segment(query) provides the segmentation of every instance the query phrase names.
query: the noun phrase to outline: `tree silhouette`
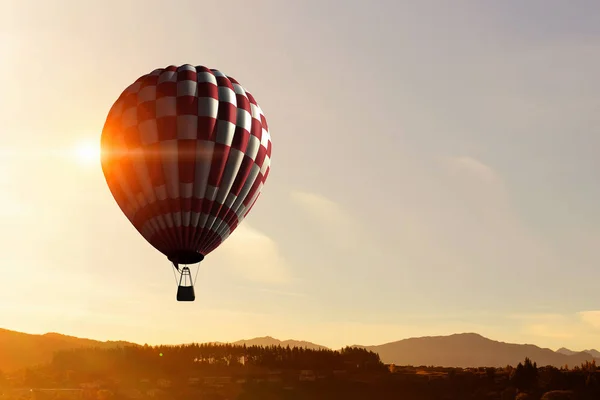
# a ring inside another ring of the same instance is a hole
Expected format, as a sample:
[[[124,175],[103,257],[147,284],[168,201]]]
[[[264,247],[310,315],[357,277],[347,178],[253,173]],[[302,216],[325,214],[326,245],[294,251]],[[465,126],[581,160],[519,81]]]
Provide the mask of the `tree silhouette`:
[[[429,366],[416,367],[392,365],[385,367],[377,354],[362,348],[347,347],[338,351],[282,346],[239,346],[228,344],[191,344],[176,346],[132,346],[108,348],[81,348],[57,352],[50,363],[7,374],[9,388],[83,388],[82,400],[144,400],[150,398],[155,400],[222,399],[309,399],[313,400],[330,399],[401,398],[405,400],[443,399],[447,400],[520,399],[540,399],[543,392],[548,395],[544,399],[563,398],[600,399],[599,372],[591,361],[569,371],[548,366],[538,368],[536,363],[527,358],[514,368],[452,368]],[[65,400],[76,391],[34,391],[34,400],[59,400],[57,396],[65,396]],[[317,378],[314,382],[300,381],[301,370],[312,370]],[[3,395],[0,400],[27,400],[31,396]]]
[[[510,378],[511,381],[516,388],[520,390],[528,390],[532,388],[537,385],[538,372],[537,363],[532,363],[530,359],[526,358],[524,363],[519,363],[516,368],[512,372]]]
[[[194,344],[177,346],[137,346],[101,349],[92,348],[70,350],[56,353],[53,359],[53,366],[62,372],[76,367],[90,378],[99,379],[116,371],[127,377],[158,376],[164,373],[185,375],[195,371],[217,371],[225,368],[246,370],[255,368],[300,370],[305,369],[328,370],[344,369],[349,370],[376,371],[387,370],[378,355],[365,349],[347,347],[338,352],[324,349],[314,350],[305,348],[273,346],[266,347],[213,344]]]

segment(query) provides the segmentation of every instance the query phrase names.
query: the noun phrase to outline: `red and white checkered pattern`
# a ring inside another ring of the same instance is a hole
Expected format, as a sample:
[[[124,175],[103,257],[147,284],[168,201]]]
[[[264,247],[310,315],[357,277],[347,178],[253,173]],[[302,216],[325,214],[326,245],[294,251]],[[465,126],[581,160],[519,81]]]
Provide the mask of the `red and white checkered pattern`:
[[[202,66],[183,65],[158,69],[139,78],[122,93],[111,109],[103,129],[101,142],[103,171],[110,190],[121,209],[139,232],[157,249],[166,255],[179,251],[193,251],[206,255],[219,246],[235,229],[248,213],[258,198],[269,173],[272,144],[265,116],[254,98],[234,79],[214,69],[209,69]]]

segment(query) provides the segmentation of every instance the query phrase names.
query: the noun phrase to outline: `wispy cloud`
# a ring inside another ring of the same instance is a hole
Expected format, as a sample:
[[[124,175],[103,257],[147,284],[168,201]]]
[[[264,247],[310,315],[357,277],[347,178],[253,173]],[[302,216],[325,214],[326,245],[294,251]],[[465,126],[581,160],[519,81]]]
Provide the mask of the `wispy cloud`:
[[[513,204],[509,187],[499,172],[481,160],[470,156],[459,156],[445,159],[444,164],[447,178],[446,182],[453,190],[447,200],[458,217],[452,217],[452,223],[460,226],[462,230],[470,232],[471,240],[470,253],[479,250],[484,257],[491,255],[498,261],[502,260],[507,265],[514,265],[515,258],[519,259],[521,265],[531,265],[537,268],[553,264],[552,249],[544,243],[536,232],[532,230],[520,216]]]
[[[297,190],[290,193],[292,201],[301,207],[302,211],[305,212],[314,224],[315,229],[323,236],[323,240],[336,246],[346,249],[355,247],[360,243],[364,242],[361,232],[361,227],[357,220],[346,209],[336,202],[320,194]]]
[[[320,194],[297,190],[292,192],[291,195],[292,200],[301,205],[310,213],[325,223],[338,225],[341,224],[346,224],[350,222],[350,216],[341,206],[341,205]]]
[[[565,316],[561,314],[557,313],[512,313],[506,316],[506,317],[510,319],[524,321],[550,322],[563,322]]]
[[[583,311],[578,313],[578,315],[584,323],[596,329],[600,329],[600,310],[595,310],[591,311]]]
[[[244,221],[220,247],[219,250],[210,255],[214,263],[221,263],[228,269],[247,280],[274,284],[290,282],[291,276],[291,267],[274,240],[262,232],[253,228]]]
[[[493,211],[496,216],[499,213],[504,213],[503,218],[507,218],[507,214],[511,214],[509,193],[503,178],[499,172],[481,160],[470,156],[457,156],[443,159],[443,163],[447,178],[447,183],[452,185],[457,194],[463,196],[470,203],[469,207],[476,207],[481,210],[487,210],[488,214]]]
[[[534,324],[529,324],[524,327],[524,333],[538,337],[544,338],[563,339],[571,339],[576,336],[576,332],[567,328],[562,327],[554,325],[542,324],[532,323]]]
[[[300,297],[306,297],[306,294],[302,293],[287,291],[275,290],[263,288],[258,291],[260,291],[266,293],[273,294],[279,296]]]
[[[563,314],[557,313],[520,313],[507,315],[506,318],[509,324],[511,320],[517,322],[516,331],[520,331],[523,336],[531,338],[531,341],[538,344],[545,341],[549,340],[554,343],[554,347],[571,346],[568,344],[576,341],[583,343],[583,347],[598,347],[595,343],[600,325],[600,311],[584,311],[580,312]]]
[[[486,183],[499,183],[500,179],[498,175],[491,167],[472,157],[464,156],[457,157],[454,157],[447,159],[447,163],[451,171],[456,174],[468,174]]]

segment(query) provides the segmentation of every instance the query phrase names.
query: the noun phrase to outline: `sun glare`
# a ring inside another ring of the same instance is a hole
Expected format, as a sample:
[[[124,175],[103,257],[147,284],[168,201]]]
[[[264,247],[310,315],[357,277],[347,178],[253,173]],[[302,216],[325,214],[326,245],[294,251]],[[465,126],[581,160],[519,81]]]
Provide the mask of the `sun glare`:
[[[73,155],[78,162],[83,165],[91,165],[96,163],[100,161],[100,144],[95,142],[91,140],[87,140],[79,143],[74,147],[74,151]]]

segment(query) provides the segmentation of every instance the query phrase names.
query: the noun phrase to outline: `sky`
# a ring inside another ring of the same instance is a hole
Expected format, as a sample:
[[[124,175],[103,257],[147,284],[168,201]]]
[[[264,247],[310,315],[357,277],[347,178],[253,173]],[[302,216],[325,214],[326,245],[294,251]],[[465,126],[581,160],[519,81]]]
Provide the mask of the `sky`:
[[[600,3],[594,0],[467,1],[333,0],[176,1],[154,1],[4,0],[0,17],[0,327],[32,333],[56,332],[102,340],[125,340],[148,344],[238,340],[267,335],[282,339],[307,340],[331,347],[380,344],[409,337],[474,332],[496,340],[578,350],[600,347],[600,91]],[[259,202],[234,234],[200,264],[194,303],[175,302],[176,285],[169,262],[141,237],[120,211],[105,182],[97,156],[101,130],[110,107],[122,91],[137,78],[157,68],[188,63],[218,69],[235,78],[256,97],[267,118],[273,142],[272,168]]]

